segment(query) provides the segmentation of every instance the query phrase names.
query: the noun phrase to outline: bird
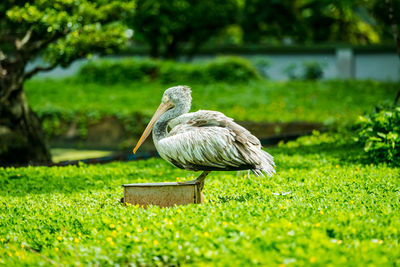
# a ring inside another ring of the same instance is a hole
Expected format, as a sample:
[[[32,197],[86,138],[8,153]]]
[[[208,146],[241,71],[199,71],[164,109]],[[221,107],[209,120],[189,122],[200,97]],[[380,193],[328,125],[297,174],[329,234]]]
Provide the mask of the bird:
[[[194,183],[199,185],[202,190],[204,186],[204,180],[211,171],[228,171],[251,170],[257,177],[265,177],[263,173],[272,176],[275,172],[275,165],[273,156],[263,150],[260,141],[246,129],[238,124],[231,118],[218,111],[201,110],[189,113],[192,100],[190,87],[182,85],[166,89],[162,97],[161,103],[151,119],[133,150],[134,155],[152,131],[153,142],[159,155],[165,160],[182,169],[193,171],[203,171],[196,180],[181,183]]]

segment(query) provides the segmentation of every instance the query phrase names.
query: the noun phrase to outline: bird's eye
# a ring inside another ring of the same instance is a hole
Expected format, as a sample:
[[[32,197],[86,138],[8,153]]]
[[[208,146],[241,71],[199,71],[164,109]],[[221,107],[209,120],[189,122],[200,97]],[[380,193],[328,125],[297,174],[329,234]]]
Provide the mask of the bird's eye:
[[[167,102],[169,101],[169,97],[166,95],[165,95],[162,100],[162,102],[166,103]]]

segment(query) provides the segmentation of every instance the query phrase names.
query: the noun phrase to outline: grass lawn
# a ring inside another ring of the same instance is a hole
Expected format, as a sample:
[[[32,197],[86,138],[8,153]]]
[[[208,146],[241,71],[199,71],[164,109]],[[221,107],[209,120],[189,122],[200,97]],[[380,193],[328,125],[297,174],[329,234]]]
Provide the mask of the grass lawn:
[[[195,173],[179,170],[160,159],[123,163],[114,163],[103,165],[82,165],[78,167],[54,167],[0,168],[0,265],[11,266],[49,265],[54,262],[63,265],[129,265],[218,265],[222,266],[277,265],[306,265],[392,266],[400,265],[400,169],[381,165],[365,165],[357,156],[360,151],[351,144],[340,142],[336,139],[324,135],[317,137],[304,137],[301,141],[268,150],[276,157],[277,175],[272,178],[245,177],[246,173],[226,172],[212,172],[206,182],[204,191],[205,203],[201,205],[192,205],[161,209],[155,206],[145,209],[134,206],[123,206],[118,201],[123,196],[121,185],[125,183],[185,180],[191,179]]]
[[[192,110],[205,109],[220,111],[238,120],[286,122],[293,121],[303,121],[322,122],[328,124],[335,122],[352,122],[361,114],[366,111],[370,112],[373,106],[382,101],[388,101],[392,102],[399,84],[370,81],[297,81],[281,82],[262,80],[251,82],[247,84],[228,84],[224,83],[210,84],[188,84],[192,87],[193,95],[193,105]],[[173,84],[167,85],[156,82],[106,85],[98,83],[84,83],[71,78],[62,80],[46,80],[34,79],[26,83],[28,99],[33,108],[41,116],[54,114],[58,116],[74,118],[78,114],[82,114],[87,117],[97,118],[104,114],[108,114],[120,116],[129,116],[133,113],[139,113],[149,118],[158,106],[164,90]]]

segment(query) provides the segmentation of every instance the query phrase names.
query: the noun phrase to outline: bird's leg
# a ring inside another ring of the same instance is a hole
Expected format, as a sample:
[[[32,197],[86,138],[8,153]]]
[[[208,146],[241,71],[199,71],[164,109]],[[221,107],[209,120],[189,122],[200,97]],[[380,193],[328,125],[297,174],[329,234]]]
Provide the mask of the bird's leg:
[[[200,185],[200,190],[202,190],[204,186],[204,181],[206,177],[210,172],[211,171],[203,171],[199,177],[195,180],[193,181],[197,182],[195,183]]]
[[[196,179],[192,181],[182,182],[178,182],[178,184],[194,184],[192,183],[198,184],[200,185],[200,189],[203,189],[204,185],[204,181],[206,177],[210,172],[211,171],[203,171],[200,176]]]

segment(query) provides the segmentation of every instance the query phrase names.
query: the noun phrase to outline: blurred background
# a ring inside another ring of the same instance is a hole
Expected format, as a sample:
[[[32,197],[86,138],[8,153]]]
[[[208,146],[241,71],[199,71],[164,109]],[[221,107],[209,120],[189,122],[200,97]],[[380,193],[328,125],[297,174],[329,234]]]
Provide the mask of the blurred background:
[[[164,90],[170,86],[185,84],[193,87],[193,111],[200,109],[218,110],[233,118],[260,138],[264,145],[271,145],[317,131],[330,131],[340,128],[353,128],[359,117],[381,103],[397,103],[400,75],[398,29],[400,1],[364,0],[225,0],[221,1],[161,0],[126,1],[84,0],[21,1],[7,0],[0,3],[0,98],[0,165],[47,164],[51,162],[65,164],[84,159],[88,162],[103,162],[111,160],[129,160],[156,155],[150,139],[137,155],[132,155],[131,150],[159,103]]]

